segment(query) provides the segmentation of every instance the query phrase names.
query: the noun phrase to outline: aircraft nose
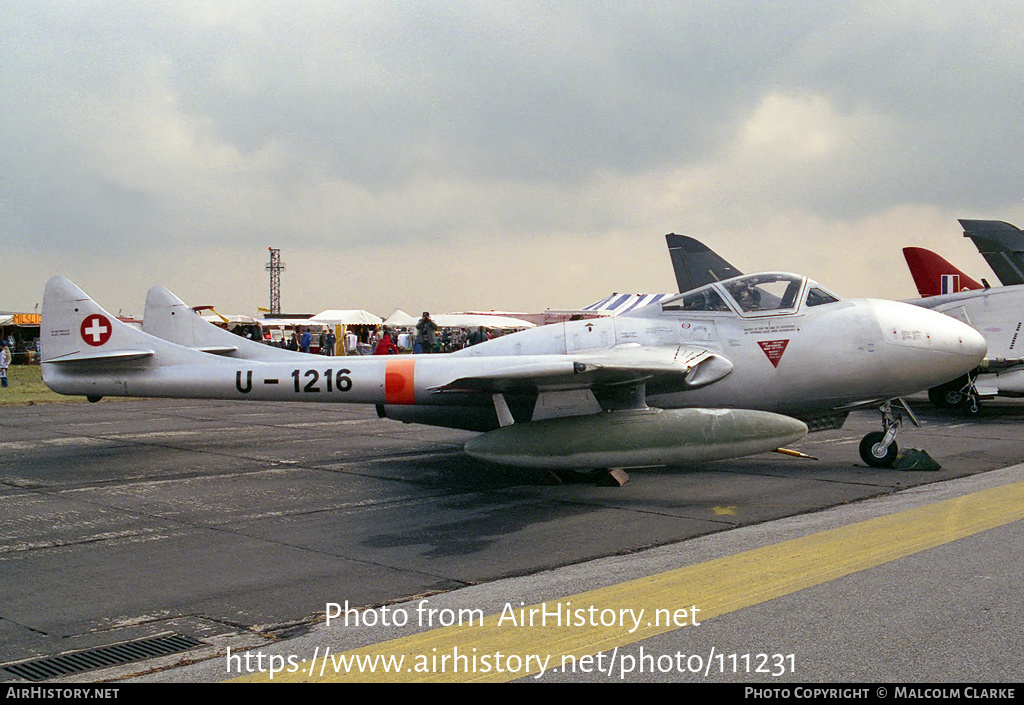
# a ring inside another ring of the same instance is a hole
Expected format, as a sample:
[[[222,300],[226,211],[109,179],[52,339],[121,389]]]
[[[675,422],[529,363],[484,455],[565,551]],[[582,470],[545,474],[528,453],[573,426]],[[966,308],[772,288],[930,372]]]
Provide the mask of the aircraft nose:
[[[968,325],[945,314],[904,303],[888,301],[875,301],[873,304],[886,341],[895,346],[925,353],[929,370],[936,377],[948,376],[946,381],[967,373],[979,365],[987,354],[987,342],[980,333]]]
[[[968,325],[947,315],[929,310],[921,310],[922,313],[934,314],[923,319],[920,324],[929,338],[927,347],[963,360],[963,364],[972,369],[981,363],[987,353],[987,343],[982,334]]]
[[[987,356],[987,342],[981,333],[971,327],[957,321],[954,322],[960,324],[963,338],[964,354],[971,359],[976,359],[978,365]]]

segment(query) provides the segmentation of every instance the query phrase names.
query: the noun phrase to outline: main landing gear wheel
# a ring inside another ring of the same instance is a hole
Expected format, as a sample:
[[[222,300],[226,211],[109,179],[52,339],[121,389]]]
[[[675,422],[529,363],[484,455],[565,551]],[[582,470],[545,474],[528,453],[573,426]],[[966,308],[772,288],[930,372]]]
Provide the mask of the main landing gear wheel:
[[[936,407],[950,409],[956,408],[970,416],[977,415],[980,411],[980,406],[978,402],[978,394],[975,384],[975,375],[965,375],[957,379],[942,385],[933,388],[928,391],[929,399]]]
[[[962,391],[963,384],[955,383],[951,384],[947,384],[932,388],[928,392],[928,397],[932,404],[940,408],[955,408],[963,403],[965,396]]]
[[[869,433],[862,439],[859,449],[861,457],[865,463],[872,467],[892,467],[898,454],[898,447],[896,442],[892,441],[887,448],[883,449],[881,443],[885,436],[883,432],[878,431]]]

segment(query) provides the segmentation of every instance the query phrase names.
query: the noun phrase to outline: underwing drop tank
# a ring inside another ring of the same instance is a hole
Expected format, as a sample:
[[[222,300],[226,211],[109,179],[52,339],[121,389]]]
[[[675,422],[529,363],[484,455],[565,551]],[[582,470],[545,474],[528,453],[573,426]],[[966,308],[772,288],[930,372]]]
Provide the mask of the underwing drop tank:
[[[552,470],[572,470],[592,468],[621,468],[674,465],[725,459],[772,451],[803,437],[809,431],[802,421],[779,414],[754,410],[687,408],[671,410],[649,408],[638,410],[614,411],[585,416],[564,417],[512,424],[483,434],[466,443],[466,453],[478,459],[512,466]]]

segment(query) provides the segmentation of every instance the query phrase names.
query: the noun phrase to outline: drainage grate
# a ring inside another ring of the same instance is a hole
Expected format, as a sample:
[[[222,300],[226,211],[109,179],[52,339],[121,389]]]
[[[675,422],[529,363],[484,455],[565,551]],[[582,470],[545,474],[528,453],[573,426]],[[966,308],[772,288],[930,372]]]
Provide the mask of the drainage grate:
[[[173,634],[149,638],[67,654],[3,666],[4,670],[22,678],[32,681],[42,681],[48,679],[96,669],[109,667],[175,653],[203,645],[201,641],[185,636]]]

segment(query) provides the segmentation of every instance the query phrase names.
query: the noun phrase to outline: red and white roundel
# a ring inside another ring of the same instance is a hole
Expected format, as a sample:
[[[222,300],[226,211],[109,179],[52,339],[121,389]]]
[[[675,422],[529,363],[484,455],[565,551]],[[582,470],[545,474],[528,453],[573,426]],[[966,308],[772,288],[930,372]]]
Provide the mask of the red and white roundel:
[[[109,321],[105,316],[97,314],[93,314],[86,317],[82,323],[80,329],[80,333],[83,340],[88,344],[92,346],[100,346],[106,343],[110,338],[113,328]]]

